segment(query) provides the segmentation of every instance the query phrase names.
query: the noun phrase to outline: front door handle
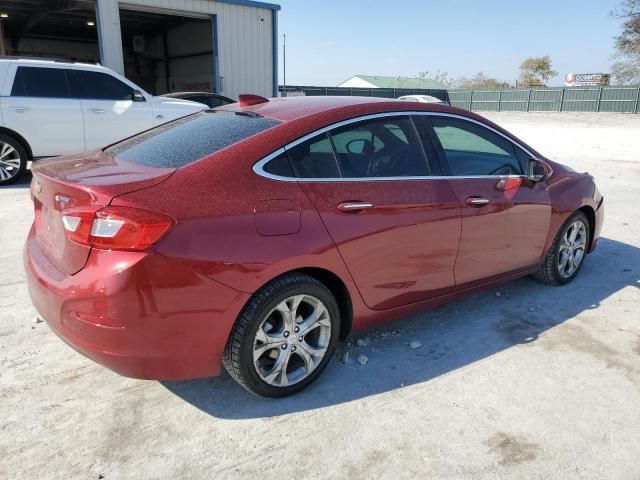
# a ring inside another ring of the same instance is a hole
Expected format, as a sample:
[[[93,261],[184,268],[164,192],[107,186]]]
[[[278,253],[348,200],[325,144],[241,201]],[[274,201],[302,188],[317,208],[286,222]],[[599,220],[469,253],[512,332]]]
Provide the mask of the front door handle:
[[[489,199],[481,197],[468,197],[465,201],[466,204],[472,207],[476,208],[480,208],[485,206],[489,204],[490,203]]]
[[[9,110],[14,111],[17,113],[24,113],[30,109],[28,107],[20,106],[12,106],[14,107],[9,107]]]
[[[352,201],[340,203],[337,207],[338,210],[345,213],[357,213],[361,211],[373,208],[373,204],[367,202]]]
[[[101,114],[105,113],[105,111],[104,109],[96,108],[92,108],[91,111],[96,114]]]

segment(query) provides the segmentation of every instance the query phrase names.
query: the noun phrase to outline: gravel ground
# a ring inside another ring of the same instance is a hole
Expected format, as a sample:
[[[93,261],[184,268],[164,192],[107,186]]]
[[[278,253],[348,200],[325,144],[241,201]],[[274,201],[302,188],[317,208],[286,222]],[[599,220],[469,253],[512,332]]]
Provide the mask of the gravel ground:
[[[640,247],[640,115],[500,113],[487,115],[550,157],[595,175],[605,199],[606,219],[599,248],[587,261],[575,282],[562,288],[548,287],[525,278],[363,334],[344,345],[319,381],[302,394],[283,400],[265,400],[249,396],[228,377],[197,381],[160,383],[123,378],[95,364],[70,349],[42,323],[35,323],[21,262],[21,248],[32,217],[27,178],[18,186],[0,189],[0,401],[2,407],[0,443],[0,479],[311,478],[549,478],[640,479]]]

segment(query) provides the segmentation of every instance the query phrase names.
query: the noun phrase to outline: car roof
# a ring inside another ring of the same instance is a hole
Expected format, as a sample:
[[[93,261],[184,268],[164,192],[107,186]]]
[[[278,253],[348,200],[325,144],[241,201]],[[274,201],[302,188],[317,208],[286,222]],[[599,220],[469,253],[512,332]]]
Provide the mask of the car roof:
[[[323,116],[328,113],[337,117],[345,117],[397,111],[431,111],[436,112],[469,113],[446,105],[412,102],[405,102],[393,99],[370,97],[346,96],[297,96],[295,97],[287,97],[273,98],[266,102],[248,106],[241,106],[237,104],[228,105],[215,109],[243,112],[251,112],[283,122],[289,122],[317,116]]]
[[[109,69],[99,64],[76,62],[69,60],[33,57],[11,56],[0,56],[0,62],[6,62],[30,65],[41,65],[62,66],[66,65],[98,70],[107,70]]]
[[[537,156],[543,157],[531,147],[498,125],[483,117],[467,110],[452,107],[445,103],[435,103],[411,102],[385,98],[346,96],[299,96],[295,97],[273,98],[265,102],[248,106],[242,106],[238,103],[218,107],[213,111],[223,111],[253,113],[282,122],[280,126],[287,131],[287,136],[291,138],[299,138],[320,129],[352,118],[389,112],[429,112],[451,114],[473,120],[492,128],[512,139]]]

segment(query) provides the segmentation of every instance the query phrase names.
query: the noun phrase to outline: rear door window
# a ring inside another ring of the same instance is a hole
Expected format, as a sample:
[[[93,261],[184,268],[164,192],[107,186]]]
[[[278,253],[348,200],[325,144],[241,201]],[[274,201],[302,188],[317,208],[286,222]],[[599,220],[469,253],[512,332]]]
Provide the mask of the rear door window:
[[[70,81],[72,96],[75,98],[101,100],[132,100],[133,89],[129,86],[111,75],[99,72],[76,70],[68,70]]]
[[[65,69],[36,67],[32,67],[18,66],[12,87],[11,96],[49,98],[69,98],[69,89]]]
[[[234,114],[233,112],[222,112],[204,111],[160,126],[132,137],[124,141],[108,147],[105,152],[118,158],[135,163],[154,167],[177,168],[200,159],[279,124],[276,120],[265,118]]]
[[[422,146],[412,121],[408,116],[391,116],[351,123],[312,138],[287,150],[296,176],[303,179],[376,178],[429,176],[430,172]]]
[[[349,178],[384,177],[400,177],[429,176],[429,169],[417,133],[410,118],[403,116],[396,117],[386,117],[354,123],[331,131],[330,135],[343,176]]]

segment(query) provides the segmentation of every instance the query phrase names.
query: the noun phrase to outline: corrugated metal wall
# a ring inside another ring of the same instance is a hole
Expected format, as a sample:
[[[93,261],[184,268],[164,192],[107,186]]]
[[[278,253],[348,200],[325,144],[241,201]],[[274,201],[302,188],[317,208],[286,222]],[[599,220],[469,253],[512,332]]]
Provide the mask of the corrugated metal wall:
[[[235,98],[242,93],[252,93],[268,97],[273,96],[274,81],[273,62],[274,57],[272,35],[272,16],[275,12],[268,10],[241,6],[205,0],[197,0],[202,4],[213,4],[218,10],[218,33],[220,54],[219,58],[220,72],[222,79],[222,93]]]
[[[571,87],[564,88],[513,89],[503,90],[467,90],[449,91],[450,105],[473,111],[541,111],[604,112],[640,113],[640,87]]]
[[[221,79],[221,94],[234,97],[242,93],[252,93],[265,96],[273,96],[274,65],[273,36],[273,15],[277,14],[270,9],[239,5],[210,0],[130,0],[122,3],[117,0],[98,0],[98,16],[103,64],[122,73],[123,69],[119,17],[119,8],[131,7],[140,10],[143,6],[156,13],[163,10],[176,16],[183,13],[217,15],[218,59],[219,75]]]

